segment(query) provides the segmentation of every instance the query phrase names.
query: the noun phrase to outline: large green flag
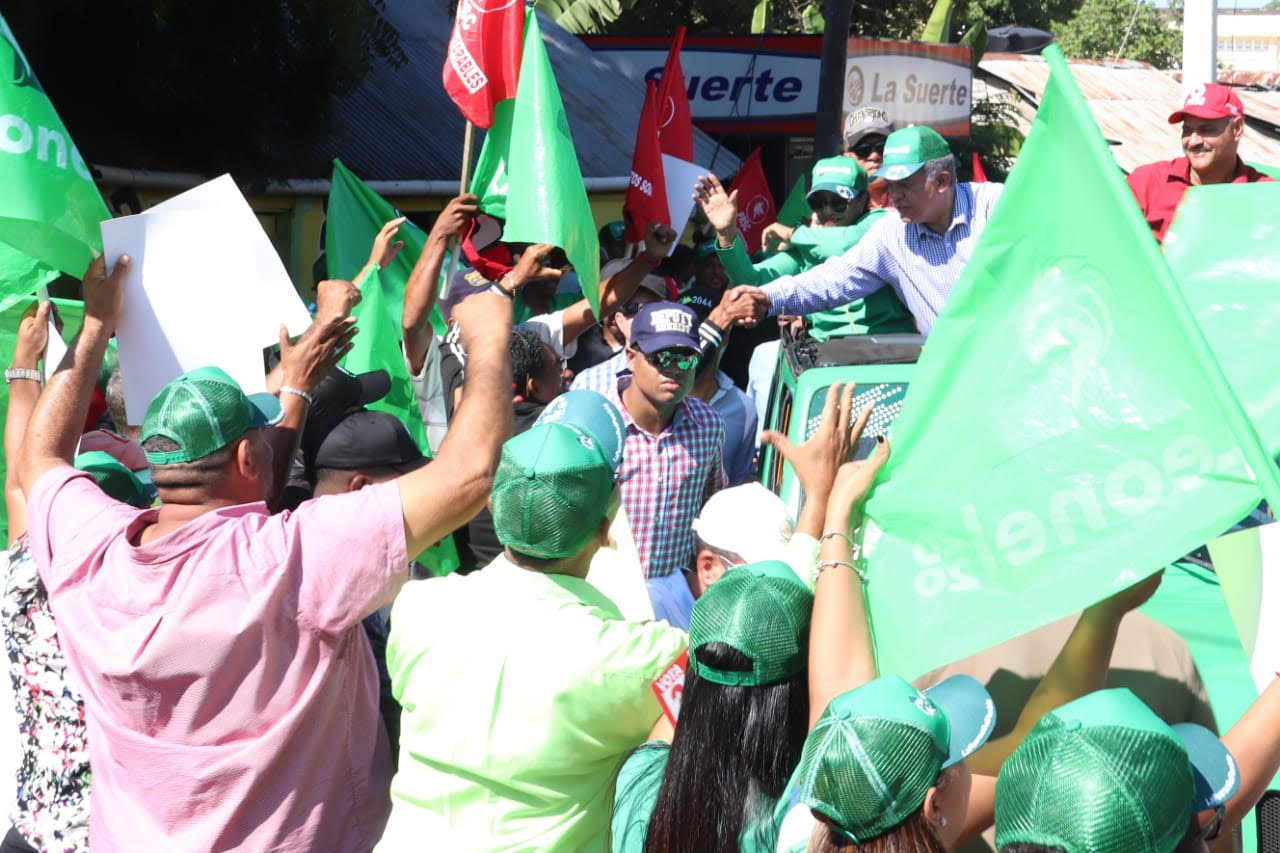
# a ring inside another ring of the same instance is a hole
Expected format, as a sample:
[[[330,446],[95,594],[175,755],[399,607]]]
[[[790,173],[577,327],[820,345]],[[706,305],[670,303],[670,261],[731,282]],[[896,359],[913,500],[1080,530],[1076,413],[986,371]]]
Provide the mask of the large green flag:
[[[597,233],[558,86],[541,37],[535,10],[527,12],[521,69],[515,98],[497,105],[494,124],[487,132],[471,188],[481,198],[482,211],[506,219],[502,239],[512,242],[552,244],[563,248],[595,313],[599,313],[599,247]]]
[[[904,406],[894,426],[895,452],[869,502],[862,534],[872,626],[881,670],[912,677],[1076,611],[1148,575],[1224,531],[1267,495],[1280,495],[1276,472],[1199,331],[1056,45],[1044,51],[1052,70],[1039,110],[1006,189],[926,344]]]
[[[386,288],[382,285],[379,267],[375,264],[363,281],[357,281],[363,298],[353,311],[359,330],[353,341],[352,350],[343,358],[342,366],[354,373],[385,369],[390,377],[390,389],[382,399],[369,404],[367,408],[389,413],[401,420],[424,454],[431,455],[423,422],[411,387],[400,343],[399,307],[386,304]],[[447,537],[416,558],[439,576],[457,570],[460,564],[452,537]]]
[[[15,350],[18,326],[23,314],[36,300],[31,296],[19,296],[0,312],[0,355],[6,365],[11,364]],[[63,323],[62,338],[69,343],[79,331],[83,321],[83,302],[53,298],[53,302]],[[9,399],[9,385],[0,385],[0,422],[6,421]],[[8,526],[7,506],[0,500],[0,533],[7,543]],[[7,459],[0,452],[0,482],[2,482],[7,469]]]
[[[50,267],[80,278],[93,256],[102,250],[99,222],[111,217],[86,166],[5,21],[0,16],[0,188],[0,241]],[[0,290],[9,294],[20,288],[40,286],[30,277],[0,282]]]
[[[1187,191],[1163,243],[1165,254],[1198,323],[1271,456],[1280,456],[1280,378],[1271,362],[1272,349],[1280,333],[1280,287],[1276,286],[1280,263],[1280,231],[1275,223],[1276,211],[1280,210],[1280,182],[1194,186]]]

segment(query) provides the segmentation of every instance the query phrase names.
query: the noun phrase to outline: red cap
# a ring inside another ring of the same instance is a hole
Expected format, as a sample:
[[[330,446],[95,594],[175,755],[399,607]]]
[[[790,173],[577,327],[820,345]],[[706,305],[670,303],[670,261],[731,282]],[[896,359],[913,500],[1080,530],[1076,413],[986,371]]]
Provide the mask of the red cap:
[[[1243,105],[1234,90],[1230,87],[1218,84],[1198,84],[1187,96],[1181,109],[1171,114],[1168,120],[1170,124],[1176,124],[1188,116],[1210,120],[1244,115]]]

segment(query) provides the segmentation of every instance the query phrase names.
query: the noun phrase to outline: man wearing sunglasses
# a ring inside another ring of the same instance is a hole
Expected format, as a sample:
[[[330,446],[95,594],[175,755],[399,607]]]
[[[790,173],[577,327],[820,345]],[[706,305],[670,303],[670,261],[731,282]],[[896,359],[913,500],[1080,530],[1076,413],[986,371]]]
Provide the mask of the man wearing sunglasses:
[[[928,334],[953,286],[968,262],[1004,186],[998,183],[957,183],[954,158],[944,138],[928,127],[912,126],[893,132],[887,139],[879,175],[887,180],[887,191],[895,209],[885,214],[853,248],[799,274],[781,277],[761,287],[739,286],[730,291],[730,304],[735,320],[750,325],[769,315],[804,315],[844,305],[889,286],[910,310],[921,333]]]
[[[875,107],[866,107],[849,114],[844,122],[844,156],[853,159],[863,168],[869,179],[868,192],[870,209],[889,207],[885,179],[876,176],[882,162],[886,138],[893,132],[893,126],[885,110]]]
[[[621,411],[626,430],[622,465],[618,473],[623,508],[630,523],[642,567],[651,589],[685,583],[682,571],[693,555],[694,539],[692,523],[705,501],[727,483],[721,455],[726,432],[722,418],[710,405],[690,395],[701,350],[697,314],[687,306],[664,301],[645,304],[632,321],[626,354],[627,369],[603,392]]]

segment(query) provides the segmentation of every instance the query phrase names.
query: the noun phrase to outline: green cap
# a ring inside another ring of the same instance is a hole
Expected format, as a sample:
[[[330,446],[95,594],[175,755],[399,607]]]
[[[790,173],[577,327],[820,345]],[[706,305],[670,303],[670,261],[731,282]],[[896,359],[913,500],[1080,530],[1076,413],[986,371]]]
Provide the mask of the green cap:
[[[814,596],[786,563],[770,560],[732,568],[706,590],[693,606],[688,634],[691,670],[705,680],[724,685],[763,686],[781,681],[805,669],[807,662],[808,634]],[[731,671],[714,669],[698,660],[698,648],[710,643],[725,644],[742,654],[752,662],[751,670]]]
[[[948,155],[952,153],[945,139],[931,128],[913,125],[893,132],[886,138],[882,164],[876,175],[887,180],[902,180],[912,175],[928,162]]]
[[[1018,842],[1063,847],[1068,850],[1167,853],[1176,848],[1186,832],[1192,814],[1224,804],[1238,788],[1239,771],[1233,758],[1215,735],[1194,723],[1169,727],[1127,689],[1099,690],[1045,715],[1003,765],[996,782],[996,847]]]
[[[847,200],[852,200],[867,189],[867,176],[865,171],[854,159],[841,155],[823,159],[816,162],[811,173],[811,188],[805,198],[811,198],[815,193],[824,191],[833,193]]]
[[[856,842],[866,842],[886,833],[919,810],[941,770],[964,759],[983,745],[995,727],[995,705],[984,687],[970,676],[956,675],[922,692],[898,676],[890,674],[834,698],[807,736],[797,774],[799,801],[827,817],[839,833]]]
[[[556,559],[574,555],[588,542],[606,516],[614,489],[613,472],[600,441],[586,431],[562,423],[541,423],[503,444],[490,498],[495,532],[500,543],[524,554],[543,559]]]
[[[236,381],[218,367],[205,367],[187,372],[166,384],[148,406],[142,426],[141,441],[144,445],[151,437],[162,436],[175,442],[180,448],[165,452],[145,452],[152,466],[187,462],[202,458],[226,446],[240,437],[249,429],[275,425],[282,416],[281,403],[273,396],[265,393],[246,396]]]
[[[138,477],[123,464],[105,451],[89,451],[78,455],[74,458],[74,467],[91,474],[101,490],[111,498],[135,506],[146,506],[144,487]]]

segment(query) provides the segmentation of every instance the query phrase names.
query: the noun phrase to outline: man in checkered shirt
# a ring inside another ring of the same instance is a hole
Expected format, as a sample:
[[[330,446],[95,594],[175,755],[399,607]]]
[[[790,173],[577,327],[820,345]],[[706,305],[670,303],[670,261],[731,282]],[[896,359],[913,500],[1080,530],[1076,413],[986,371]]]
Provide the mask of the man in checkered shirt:
[[[796,275],[778,278],[763,287],[736,287],[730,293],[734,319],[750,324],[770,314],[803,315],[844,305],[889,285],[915,317],[920,333],[929,334],[945,301],[968,261],[1004,185],[996,183],[957,183],[954,158],[944,139],[928,127],[912,126],[893,132],[886,140],[879,176],[886,179],[888,197],[895,208],[869,229],[862,239],[846,252]]]
[[[697,313],[686,306],[660,300],[643,305],[632,321],[626,354],[627,369],[601,391],[620,409],[626,428],[622,466],[618,472],[623,506],[633,532],[642,567],[651,589],[673,583],[686,584],[682,570],[692,557],[694,542],[692,524],[706,500],[727,483],[722,461],[725,426],[719,414],[708,404],[690,395],[700,354]]]

